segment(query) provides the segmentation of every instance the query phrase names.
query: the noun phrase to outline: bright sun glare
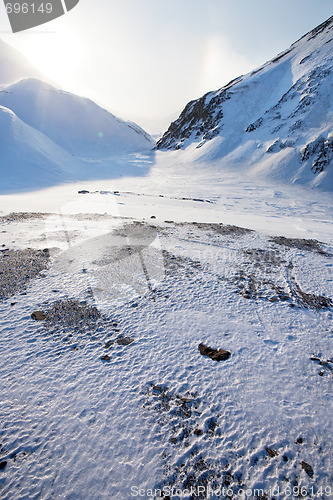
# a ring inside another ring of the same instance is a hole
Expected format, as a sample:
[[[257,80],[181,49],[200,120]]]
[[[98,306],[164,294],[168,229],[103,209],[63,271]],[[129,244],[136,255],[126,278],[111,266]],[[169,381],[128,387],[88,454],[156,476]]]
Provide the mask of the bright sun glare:
[[[48,33],[47,38],[40,35],[26,37],[25,44],[25,53],[29,60],[35,65],[37,69],[45,75],[48,79],[60,84],[64,87],[71,84],[80,56],[80,52],[77,47],[77,43],[74,37],[67,33]]]

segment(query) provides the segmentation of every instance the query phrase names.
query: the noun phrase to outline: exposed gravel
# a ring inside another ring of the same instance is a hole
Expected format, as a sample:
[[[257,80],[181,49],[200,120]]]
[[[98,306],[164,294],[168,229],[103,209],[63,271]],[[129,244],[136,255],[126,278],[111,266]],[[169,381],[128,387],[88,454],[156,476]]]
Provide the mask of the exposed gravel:
[[[29,248],[22,250],[5,249],[0,250],[0,302],[23,291],[27,288],[29,281],[39,276],[42,271],[47,268],[49,261],[49,253],[47,249],[43,250],[37,250]]]

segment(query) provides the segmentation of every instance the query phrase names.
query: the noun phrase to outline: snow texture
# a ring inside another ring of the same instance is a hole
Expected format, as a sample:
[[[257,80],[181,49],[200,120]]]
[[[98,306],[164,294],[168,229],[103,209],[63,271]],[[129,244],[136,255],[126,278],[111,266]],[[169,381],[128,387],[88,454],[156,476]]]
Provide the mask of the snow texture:
[[[329,68],[331,19],[269,64],[188,108],[199,115],[192,125],[193,133],[184,139],[185,151],[151,151],[151,139],[133,125],[123,123],[88,100],[67,93],[33,78],[2,86],[0,113],[1,187],[0,200],[0,499],[128,500],[132,498],[243,499],[303,498],[325,500],[333,497],[332,437],[333,315],[333,200],[329,185],[332,147]],[[94,134],[102,130],[108,144],[100,150]],[[324,191],[296,185],[295,178]],[[252,162],[251,172],[243,166]]]

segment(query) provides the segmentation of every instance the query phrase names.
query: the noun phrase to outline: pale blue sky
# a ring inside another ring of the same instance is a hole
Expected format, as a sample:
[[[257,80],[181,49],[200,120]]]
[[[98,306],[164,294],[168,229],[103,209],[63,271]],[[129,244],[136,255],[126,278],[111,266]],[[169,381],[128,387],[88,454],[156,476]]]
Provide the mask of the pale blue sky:
[[[250,71],[286,48],[297,39],[333,14],[332,0],[187,0],[80,0],[79,4],[68,14],[35,30],[17,34],[9,34],[9,24],[2,4],[0,30],[4,40],[17,48],[51,79],[58,82],[66,89],[92,98],[117,115],[136,121],[151,132],[159,131],[180,112],[188,101],[220,87],[235,77]]]

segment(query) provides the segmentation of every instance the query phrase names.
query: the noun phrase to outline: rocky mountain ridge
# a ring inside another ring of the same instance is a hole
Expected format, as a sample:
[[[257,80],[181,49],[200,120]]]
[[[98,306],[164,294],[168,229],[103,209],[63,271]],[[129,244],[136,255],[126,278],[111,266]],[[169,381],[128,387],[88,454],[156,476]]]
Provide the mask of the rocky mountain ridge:
[[[278,166],[282,164],[282,176],[291,181],[309,182],[315,185],[323,185],[323,178],[333,186],[330,168],[332,164],[333,108],[333,16],[326,21],[294,43],[291,47],[249,74],[237,78],[217,91],[209,92],[202,97],[188,103],[178,119],[170,125],[169,129],[157,143],[157,149],[180,150],[201,150],[193,153],[193,157],[219,161],[228,166],[245,162],[266,176],[278,178]]]

